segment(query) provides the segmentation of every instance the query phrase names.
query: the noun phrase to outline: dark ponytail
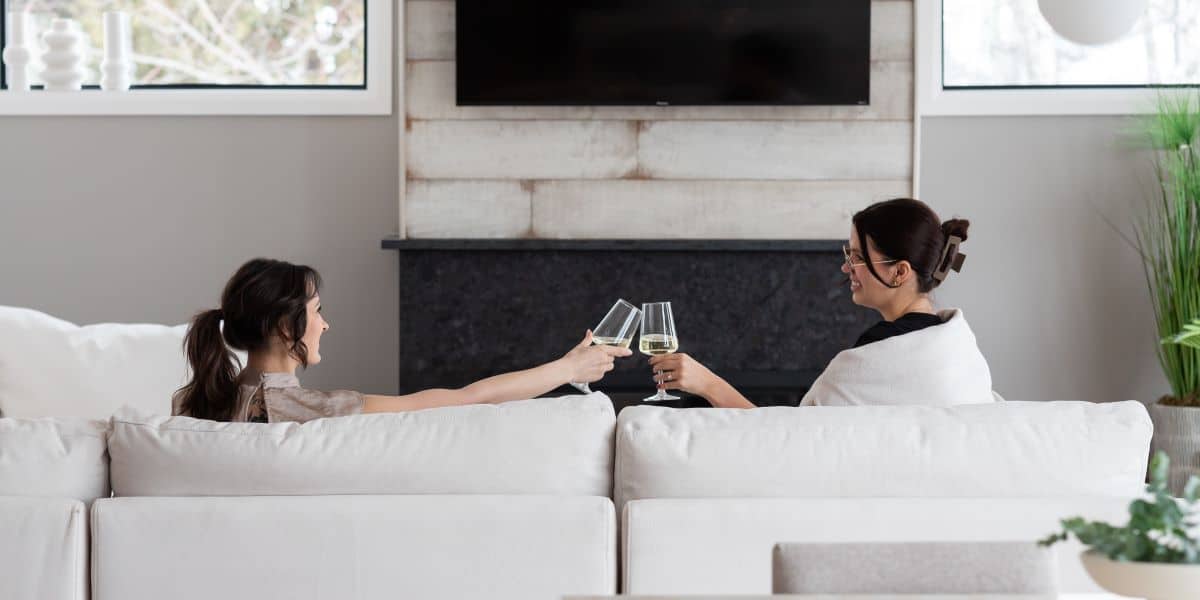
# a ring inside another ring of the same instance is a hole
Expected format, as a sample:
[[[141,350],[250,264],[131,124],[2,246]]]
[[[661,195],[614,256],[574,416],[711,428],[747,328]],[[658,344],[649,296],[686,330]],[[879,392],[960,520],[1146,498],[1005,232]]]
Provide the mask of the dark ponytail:
[[[951,219],[941,224],[941,229],[944,235],[947,239],[951,236],[958,236],[963,242],[968,239],[967,234],[970,222],[964,219]]]
[[[216,309],[202,312],[195,316],[185,337],[184,346],[193,377],[189,383],[179,390],[179,413],[197,418],[225,421],[231,420],[235,404],[229,400],[237,396],[237,377],[241,367],[235,355],[226,345],[221,330],[222,310]]]
[[[319,292],[321,276],[311,267],[275,260],[258,258],[243,264],[226,284],[221,300],[221,308],[202,312],[195,316],[183,341],[193,379],[176,392],[173,404],[177,414],[198,418],[225,421],[232,420],[237,403],[238,379],[241,366],[232,349],[253,352],[266,349],[276,336],[288,343],[289,352],[303,367],[308,365],[308,349],[302,340],[307,326],[307,303]]]
[[[926,293],[940,285],[950,270],[959,271],[966,256],[958,253],[958,244],[966,241],[970,222],[964,219],[952,219],[943,223],[930,207],[916,199],[900,198],[874,204],[853,215],[853,225],[866,261],[867,270],[882,284],[888,287],[895,287],[880,277],[873,263],[867,238],[885,259],[909,262],[915,272],[919,293]]]

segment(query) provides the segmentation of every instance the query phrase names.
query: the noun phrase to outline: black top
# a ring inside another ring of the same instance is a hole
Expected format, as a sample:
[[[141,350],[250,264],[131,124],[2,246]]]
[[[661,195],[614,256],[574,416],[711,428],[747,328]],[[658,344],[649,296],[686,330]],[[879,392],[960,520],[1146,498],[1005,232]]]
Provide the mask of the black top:
[[[941,324],[943,320],[938,316],[933,314],[912,312],[904,314],[893,322],[881,321],[868,329],[858,338],[853,347],[859,347],[874,342]]]

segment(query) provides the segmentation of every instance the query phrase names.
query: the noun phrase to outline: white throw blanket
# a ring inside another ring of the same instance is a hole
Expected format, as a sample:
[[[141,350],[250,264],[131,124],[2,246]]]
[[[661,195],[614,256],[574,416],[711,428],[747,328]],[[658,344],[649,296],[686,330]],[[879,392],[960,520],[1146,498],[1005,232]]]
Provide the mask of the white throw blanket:
[[[1000,398],[993,395],[989,366],[977,347],[975,338],[960,309],[950,309],[938,312],[944,323],[842,351],[831,362],[802,400],[801,405],[834,406],[857,405],[918,405],[943,406],[994,402]]]

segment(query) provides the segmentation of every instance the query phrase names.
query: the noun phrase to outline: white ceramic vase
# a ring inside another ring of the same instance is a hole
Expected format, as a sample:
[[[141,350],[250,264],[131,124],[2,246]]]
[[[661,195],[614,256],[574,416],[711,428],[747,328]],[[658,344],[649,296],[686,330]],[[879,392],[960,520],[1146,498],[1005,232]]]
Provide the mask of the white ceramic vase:
[[[127,91],[132,83],[133,73],[133,64],[130,60],[131,48],[131,38],[128,13],[118,12],[104,12],[104,58],[100,65],[101,73],[100,87],[106,91]]]
[[[42,40],[46,50],[42,57],[45,67],[41,74],[46,91],[76,91],[81,89],[82,82],[86,75],[84,64],[84,52],[83,35],[76,22],[68,19],[55,19],[52,23],[50,29],[43,33]]]
[[[7,82],[7,89],[11,91],[26,91],[30,90],[28,74],[28,70],[32,57],[32,53],[27,43],[27,38],[31,29],[31,21],[29,13],[23,10],[17,10],[6,13],[9,19],[7,44],[2,54]]]
[[[1082,553],[1081,561],[1089,575],[1098,585],[1111,593],[1150,600],[1195,600],[1200,594],[1200,565],[1195,565],[1137,562],[1120,562],[1111,560],[1102,554],[1090,550]]]

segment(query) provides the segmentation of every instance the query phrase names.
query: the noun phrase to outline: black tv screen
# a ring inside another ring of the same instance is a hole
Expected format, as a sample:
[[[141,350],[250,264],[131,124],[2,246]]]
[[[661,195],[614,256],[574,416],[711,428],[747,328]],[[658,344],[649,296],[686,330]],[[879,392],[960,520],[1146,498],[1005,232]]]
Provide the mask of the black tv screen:
[[[871,0],[457,0],[457,100],[459,105],[825,105],[868,104]]]

